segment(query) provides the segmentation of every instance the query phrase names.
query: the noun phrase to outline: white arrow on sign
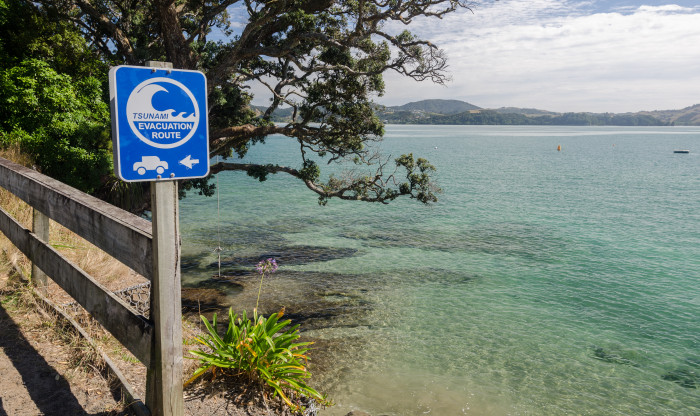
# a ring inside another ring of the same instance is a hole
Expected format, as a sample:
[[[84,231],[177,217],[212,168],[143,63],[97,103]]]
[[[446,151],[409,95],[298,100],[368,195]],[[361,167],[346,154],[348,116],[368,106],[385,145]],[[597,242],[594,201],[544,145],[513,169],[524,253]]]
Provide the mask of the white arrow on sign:
[[[199,159],[192,159],[190,154],[184,158],[184,159],[179,161],[179,163],[185,166],[189,169],[191,169],[193,165],[197,164],[199,163]]]

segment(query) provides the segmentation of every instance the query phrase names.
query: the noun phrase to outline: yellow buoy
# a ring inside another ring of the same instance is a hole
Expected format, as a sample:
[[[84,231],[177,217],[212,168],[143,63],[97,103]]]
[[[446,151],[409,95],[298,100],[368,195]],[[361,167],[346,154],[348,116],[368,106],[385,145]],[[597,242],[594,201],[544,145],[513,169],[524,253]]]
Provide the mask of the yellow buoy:
[[[561,151],[561,145],[558,145],[557,150],[557,151]]]

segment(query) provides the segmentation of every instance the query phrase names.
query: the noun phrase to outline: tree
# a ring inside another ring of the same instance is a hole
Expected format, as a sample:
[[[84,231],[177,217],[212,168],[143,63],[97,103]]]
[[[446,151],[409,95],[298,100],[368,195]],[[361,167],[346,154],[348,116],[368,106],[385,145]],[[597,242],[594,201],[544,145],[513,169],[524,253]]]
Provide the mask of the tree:
[[[104,175],[111,170],[111,151],[108,131],[109,111],[103,96],[103,85],[99,78],[108,68],[105,62],[97,58],[80,33],[71,24],[54,21],[38,11],[32,3],[24,0],[0,0],[0,87],[0,146],[16,145],[30,155],[42,172],[88,192],[93,192],[100,187]]]
[[[384,93],[383,73],[392,70],[419,81],[428,80],[440,84],[446,83],[446,57],[438,47],[411,34],[404,27],[420,19],[440,18],[468,5],[464,0],[279,0],[265,1],[243,0],[38,0],[46,14],[56,14],[75,25],[102,56],[104,61],[142,64],[146,59],[171,61],[175,68],[203,70],[208,80],[211,155],[244,156],[250,147],[273,134],[281,134],[299,143],[299,166],[255,165],[223,161],[212,166],[212,173],[228,170],[244,171],[261,180],[274,173],[283,172],[299,178],[325,203],[329,198],[360,200],[386,203],[403,195],[428,203],[436,200],[437,189],[430,177],[434,169],[425,159],[404,155],[391,161],[373,153],[368,145],[383,136],[383,125],[374,113],[372,99]],[[349,160],[359,166],[372,167],[372,172],[322,179],[318,160],[331,163]],[[269,107],[260,115],[251,109],[251,82],[266,87],[271,97]],[[287,107],[292,109],[292,121],[280,125],[270,122],[273,111]],[[208,192],[206,180],[184,185]]]

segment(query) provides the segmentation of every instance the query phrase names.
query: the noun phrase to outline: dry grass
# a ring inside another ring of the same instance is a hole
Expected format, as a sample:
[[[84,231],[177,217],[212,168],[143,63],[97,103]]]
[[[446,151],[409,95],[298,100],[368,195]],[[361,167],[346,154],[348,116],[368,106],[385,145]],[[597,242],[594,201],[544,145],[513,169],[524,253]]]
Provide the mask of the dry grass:
[[[110,290],[117,290],[137,284],[146,282],[147,280],[103,251],[54,221],[51,221],[49,241],[52,246],[64,256]],[[0,187],[0,206],[16,219],[21,224],[27,228],[32,229],[32,208],[9,192]],[[9,257],[19,263],[25,272],[30,273],[30,262],[4,237],[0,243],[0,249],[7,252]],[[10,148],[0,152],[0,156],[17,163],[28,167],[32,167],[32,161],[16,149]],[[53,292],[56,286],[49,291]]]
[[[64,256],[94,278],[108,289],[114,291],[137,284],[146,282],[146,279],[90,243],[54,221],[51,221],[49,241],[51,245]],[[27,228],[32,229],[32,208],[4,189],[0,188],[0,206],[16,219],[21,224]],[[30,274],[30,262],[5,237],[0,242],[0,250],[7,253],[8,257],[19,265],[25,273]],[[31,160],[16,149],[10,148],[0,152],[0,156],[19,164],[29,167],[33,166]],[[48,288],[50,293],[62,292],[58,286]],[[56,300],[60,303],[61,298],[67,299],[68,294],[62,293]]]
[[[124,401],[114,401],[113,394],[118,387],[117,380],[109,373],[97,350],[84,339],[73,326],[52,311],[44,310],[35,296],[30,284],[13,270],[7,267],[7,263],[3,262],[0,271],[0,301],[4,310],[20,332],[18,344],[24,339],[36,353],[44,357],[47,364],[56,371],[57,380],[61,377],[70,382],[72,392],[89,413],[97,409],[104,415],[124,416],[128,414],[127,405]],[[18,383],[16,387],[8,388],[3,393],[5,400],[17,402],[23,393],[17,393],[24,388]],[[26,367],[24,363],[12,362],[18,369]],[[27,360],[32,360],[33,352],[27,352]],[[56,411],[60,405],[53,405],[52,409]],[[6,344],[13,345],[11,341],[4,340]],[[8,375],[12,381],[13,375]],[[37,386],[33,385],[35,393]]]
[[[0,207],[13,217],[22,225],[27,228],[31,228],[32,220],[32,209],[18,198],[0,186]],[[6,238],[0,234],[0,252],[4,253],[8,261],[20,268],[25,275],[30,275],[31,271],[31,265],[27,258]],[[0,156],[19,164],[30,167],[33,163],[28,157],[20,153],[17,148],[10,148],[0,152]],[[2,267],[6,270],[9,268],[6,262]]]
[[[146,279],[90,243],[54,221],[50,221],[49,242],[51,246],[109,290],[114,291],[146,282]],[[143,381],[137,384],[145,384],[145,367],[98,323],[63,290],[56,284],[50,281],[47,290],[47,298],[57,305],[69,305],[64,308],[118,365],[122,371],[129,372],[121,367],[122,362],[126,367],[134,366],[141,367],[132,372],[140,375],[134,378],[135,385],[143,374]],[[71,366],[89,371],[103,372],[104,364],[96,351],[72,327],[69,323],[54,316],[45,315],[42,324],[44,328],[50,330],[52,341],[59,342],[71,349]],[[31,277],[31,262],[0,232],[0,271],[11,275],[11,270],[16,269],[25,277]],[[26,228],[32,229],[32,208],[5,189],[0,188],[0,207]],[[17,298],[17,305],[36,308],[35,301],[29,290],[22,290],[21,286],[13,285],[13,297]],[[0,156],[27,167],[32,167],[32,161],[15,149],[0,150]]]

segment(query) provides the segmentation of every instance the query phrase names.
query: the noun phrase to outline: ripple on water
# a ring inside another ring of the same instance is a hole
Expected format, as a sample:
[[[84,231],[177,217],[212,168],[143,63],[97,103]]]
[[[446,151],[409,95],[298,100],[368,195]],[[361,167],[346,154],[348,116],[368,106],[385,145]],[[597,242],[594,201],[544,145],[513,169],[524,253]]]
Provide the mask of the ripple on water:
[[[409,127],[384,144],[395,154],[423,146],[438,169],[446,192],[434,207],[427,209],[403,201],[380,207],[334,201],[321,209],[307,190],[277,176],[265,184],[245,187],[245,198],[230,199],[231,211],[242,213],[221,226],[221,244],[229,264],[223,274],[243,289],[227,299],[226,282],[200,289],[221,291],[225,300],[242,310],[255,308],[259,277],[252,272],[253,263],[269,255],[290,253],[278,273],[264,281],[260,307],[269,313],[283,308],[300,323],[306,336],[317,340],[313,364],[329,363],[317,379],[339,404],[324,414],[343,416],[355,408],[379,414],[559,415],[566,414],[617,415],[700,415],[696,365],[683,359],[699,351],[698,304],[698,214],[697,158],[673,158],[668,148],[696,144],[698,129],[665,130],[663,137],[642,128],[623,135],[613,128],[516,128],[495,126]],[[218,245],[217,229],[202,222],[186,225],[196,231],[183,249],[192,252],[212,250]],[[188,279],[199,281],[212,278],[211,253],[186,262]],[[290,241],[303,245],[353,246],[357,253],[294,254]],[[262,152],[251,148],[250,158],[285,157],[296,149],[271,139]],[[251,179],[240,174],[226,188],[240,188]],[[566,152],[553,151],[560,142]]]

